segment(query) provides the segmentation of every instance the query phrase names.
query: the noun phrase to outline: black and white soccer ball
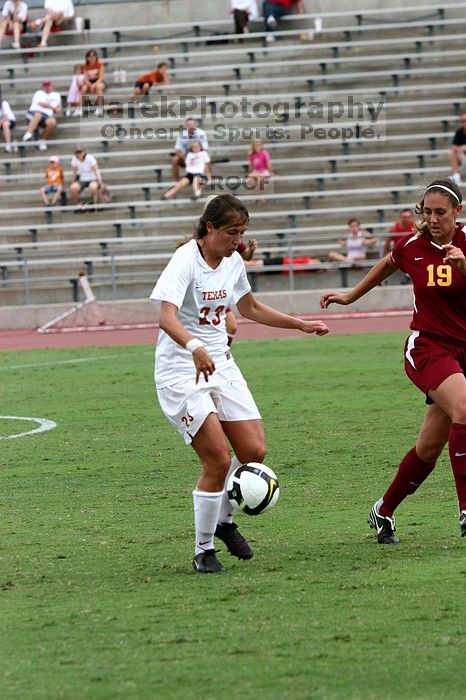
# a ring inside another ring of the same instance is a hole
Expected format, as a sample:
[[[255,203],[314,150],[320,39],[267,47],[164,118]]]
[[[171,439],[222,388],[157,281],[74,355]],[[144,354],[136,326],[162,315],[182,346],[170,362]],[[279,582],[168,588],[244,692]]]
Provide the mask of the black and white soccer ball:
[[[279,495],[279,484],[277,476],[271,468],[261,463],[251,462],[240,466],[230,475],[227,485],[227,493],[230,503],[235,510],[239,509],[249,515],[258,515],[273,507],[277,502]]]

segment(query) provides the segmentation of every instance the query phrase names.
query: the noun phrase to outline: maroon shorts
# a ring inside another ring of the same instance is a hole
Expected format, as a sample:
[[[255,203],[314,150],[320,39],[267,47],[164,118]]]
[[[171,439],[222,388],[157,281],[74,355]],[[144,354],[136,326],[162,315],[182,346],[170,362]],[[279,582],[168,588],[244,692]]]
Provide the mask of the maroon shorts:
[[[454,341],[438,336],[430,335],[422,332],[414,331],[405,342],[405,370],[408,377],[426,396],[429,390],[435,389],[446,379],[453,374],[458,373],[466,374],[466,346],[459,341]]]

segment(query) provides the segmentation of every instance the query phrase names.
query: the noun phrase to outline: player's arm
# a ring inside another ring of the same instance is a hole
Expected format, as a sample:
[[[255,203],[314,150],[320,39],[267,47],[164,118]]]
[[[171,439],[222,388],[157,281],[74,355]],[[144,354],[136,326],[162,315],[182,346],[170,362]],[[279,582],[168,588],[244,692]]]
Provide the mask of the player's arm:
[[[160,310],[159,321],[159,327],[177,343],[182,347],[186,347],[189,342],[197,340],[191,333],[184,328],[178,317],[178,309],[176,305],[167,301],[162,301]],[[187,349],[191,350],[196,371],[196,385],[202,373],[206,381],[208,381],[208,376],[213,374],[215,367],[213,360],[202,343],[199,341],[192,344],[195,346],[192,350],[188,345]]]
[[[266,326],[299,330],[305,333],[315,333],[318,335],[324,335],[330,331],[322,321],[307,321],[287,315],[264,304],[258,301],[250,291],[235,303],[240,314],[244,317]]]
[[[320,300],[321,308],[325,309],[332,303],[347,305],[353,303],[390,276],[398,267],[391,262],[391,256],[387,255],[375,265],[355,287],[349,292],[345,294],[332,291],[322,296]]]

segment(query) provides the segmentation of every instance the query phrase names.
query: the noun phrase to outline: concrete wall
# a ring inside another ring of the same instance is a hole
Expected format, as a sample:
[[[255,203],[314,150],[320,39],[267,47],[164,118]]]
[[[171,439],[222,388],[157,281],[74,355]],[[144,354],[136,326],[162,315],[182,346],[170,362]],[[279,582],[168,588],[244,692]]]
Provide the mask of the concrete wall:
[[[70,308],[71,304],[47,304],[39,305],[4,307],[0,308],[0,329],[29,328],[36,328],[62,313]],[[280,291],[260,292],[256,295],[259,300],[286,313],[304,314],[309,313],[315,314],[320,312],[319,300],[323,290],[314,289],[291,292]],[[104,316],[114,323],[149,323],[158,321],[159,306],[144,299],[109,302],[99,302]],[[395,309],[412,309],[412,292],[410,284],[401,286],[378,287],[369,294],[352,305],[348,310],[357,311]],[[332,307],[326,314],[333,312],[341,312],[344,307]]]

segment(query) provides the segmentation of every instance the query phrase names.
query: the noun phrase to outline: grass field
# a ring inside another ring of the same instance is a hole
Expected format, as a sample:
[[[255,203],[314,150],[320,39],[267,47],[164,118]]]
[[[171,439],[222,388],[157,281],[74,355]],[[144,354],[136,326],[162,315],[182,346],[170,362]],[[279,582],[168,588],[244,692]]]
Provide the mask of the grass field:
[[[241,516],[240,527],[251,540],[257,553],[251,562],[234,561],[220,546],[225,575],[203,576],[192,571],[192,488],[199,472],[196,458],[164,419],[156,403],[152,379],[152,350],[149,346],[0,353],[0,414],[39,417],[56,421],[57,427],[49,432],[0,441],[1,488],[0,593],[0,699],[5,700],[190,699],[213,700],[300,698],[460,699],[465,697],[466,543],[459,535],[454,486],[446,454],[422,490],[398,509],[399,547],[379,546],[366,523],[368,511],[387,485],[401,456],[412,445],[423,414],[423,397],[407,382],[402,367],[402,335],[393,334],[238,342],[233,349],[263,414],[268,438],[267,462],[280,476],[281,498],[274,510],[256,518]],[[0,420],[0,436],[36,428],[29,422]]]

